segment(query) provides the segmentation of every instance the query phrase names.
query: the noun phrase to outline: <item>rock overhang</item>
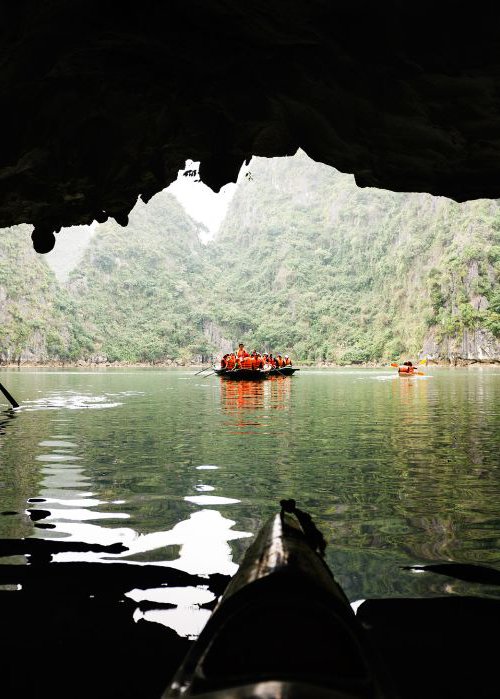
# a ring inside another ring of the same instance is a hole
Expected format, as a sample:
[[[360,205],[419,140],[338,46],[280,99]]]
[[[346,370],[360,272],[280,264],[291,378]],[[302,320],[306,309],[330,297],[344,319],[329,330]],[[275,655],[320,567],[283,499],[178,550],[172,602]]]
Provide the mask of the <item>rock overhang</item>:
[[[145,201],[175,180],[187,157],[201,162],[199,175],[215,191],[236,178],[242,164],[254,155],[269,157],[293,155],[300,147],[313,159],[354,175],[358,185],[401,191],[423,191],[460,201],[500,196],[500,10],[484,2],[460,7],[450,2],[423,2],[411,7],[394,3],[334,3],[324,0],[296,3],[258,0],[248,3],[221,0],[159,3],[102,3],[87,1],[38,3],[27,0],[8,7],[1,30],[0,113],[0,228],[24,222],[34,224],[33,241],[40,253],[50,249],[59,228],[114,218],[124,226],[139,195]]]

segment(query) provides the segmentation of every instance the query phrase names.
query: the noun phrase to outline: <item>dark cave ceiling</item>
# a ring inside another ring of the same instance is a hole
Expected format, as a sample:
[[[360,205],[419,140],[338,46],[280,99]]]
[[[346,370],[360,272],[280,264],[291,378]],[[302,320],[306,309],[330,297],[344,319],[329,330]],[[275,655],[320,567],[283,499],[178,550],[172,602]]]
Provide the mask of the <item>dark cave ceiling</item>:
[[[113,217],[123,226],[139,195],[146,201],[173,181],[187,158],[201,161],[200,176],[214,190],[235,179],[243,162],[253,155],[269,157],[291,155],[301,148],[312,158],[354,175],[358,185],[401,191],[422,191],[459,200],[500,197],[500,10],[492,3],[421,2],[417,3],[314,0],[303,2],[252,0],[171,0],[167,2],[21,1],[3,5],[0,52],[0,228],[24,222],[34,224],[33,242],[39,253],[50,249],[59,228]]]

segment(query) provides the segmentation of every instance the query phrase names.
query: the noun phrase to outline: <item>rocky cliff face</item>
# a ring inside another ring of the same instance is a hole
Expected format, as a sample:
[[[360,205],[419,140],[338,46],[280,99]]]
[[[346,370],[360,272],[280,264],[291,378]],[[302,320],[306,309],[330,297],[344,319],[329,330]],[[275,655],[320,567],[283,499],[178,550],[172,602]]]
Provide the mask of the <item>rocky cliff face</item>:
[[[431,361],[457,363],[465,362],[494,363],[500,363],[500,340],[494,337],[492,333],[483,328],[479,328],[471,330],[463,330],[461,336],[453,338],[437,339],[437,331],[434,327],[427,335],[424,341],[421,353],[421,357],[427,358]]]

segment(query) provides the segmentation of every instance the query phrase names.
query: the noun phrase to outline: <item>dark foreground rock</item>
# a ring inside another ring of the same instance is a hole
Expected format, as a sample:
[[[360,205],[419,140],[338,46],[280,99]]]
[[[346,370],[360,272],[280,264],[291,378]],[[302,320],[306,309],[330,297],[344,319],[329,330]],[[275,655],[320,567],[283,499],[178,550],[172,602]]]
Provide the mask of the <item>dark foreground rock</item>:
[[[48,563],[45,553],[39,562],[28,564],[20,557],[22,564],[0,565],[0,612],[2,623],[0,638],[0,660],[2,667],[2,697],[21,699],[158,699],[193,642],[162,625],[132,618],[139,605],[123,595],[133,587],[146,588],[167,584],[173,586],[204,584],[219,597],[228,582],[227,576],[198,577],[160,566],[117,563]],[[430,599],[392,599],[368,600],[359,607],[358,614],[402,698],[490,698],[498,695],[496,667],[497,647],[495,635],[500,623],[500,599],[450,596]]]

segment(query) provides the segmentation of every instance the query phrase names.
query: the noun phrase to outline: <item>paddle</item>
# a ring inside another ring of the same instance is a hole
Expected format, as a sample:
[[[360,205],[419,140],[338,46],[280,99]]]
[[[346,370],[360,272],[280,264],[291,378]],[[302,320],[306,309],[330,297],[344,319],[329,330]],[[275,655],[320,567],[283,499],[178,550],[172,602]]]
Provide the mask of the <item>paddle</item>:
[[[274,369],[280,373],[281,375],[286,376],[286,374],[281,371],[278,367],[274,367]]]
[[[12,405],[13,408],[17,408],[20,406],[19,405],[7,390],[0,382],[0,389],[5,396]]]
[[[425,375],[424,372],[414,371],[412,372],[405,372],[403,373],[408,373],[412,375],[421,375],[421,376]],[[399,368],[399,365],[396,363],[391,363],[391,367],[394,367]]]
[[[202,377],[202,379],[212,375],[216,373],[215,371],[211,371],[211,372]]]
[[[212,369],[212,367],[208,368],[204,368],[201,370],[195,373],[194,376],[195,376],[203,372],[209,370],[207,369]]]

